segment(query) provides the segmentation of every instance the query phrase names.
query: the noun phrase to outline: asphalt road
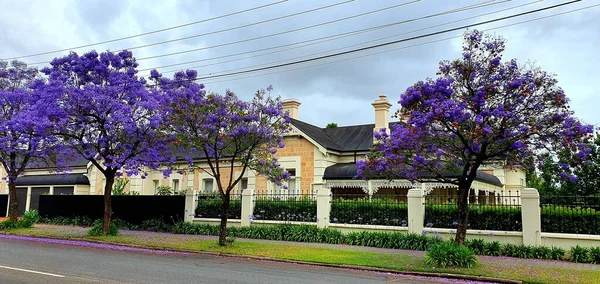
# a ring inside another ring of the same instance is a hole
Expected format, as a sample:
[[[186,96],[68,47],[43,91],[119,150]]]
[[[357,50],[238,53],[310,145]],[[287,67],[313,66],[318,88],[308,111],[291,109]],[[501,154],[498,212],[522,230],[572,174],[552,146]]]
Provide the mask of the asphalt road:
[[[402,275],[394,275],[352,270],[244,259],[194,254],[179,254],[163,255],[152,253],[128,252],[54,244],[8,239],[0,237],[0,284],[19,283],[45,283],[49,284],[60,283],[333,283],[441,283],[458,283],[454,281],[447,282],[441,279],[426,279]]]

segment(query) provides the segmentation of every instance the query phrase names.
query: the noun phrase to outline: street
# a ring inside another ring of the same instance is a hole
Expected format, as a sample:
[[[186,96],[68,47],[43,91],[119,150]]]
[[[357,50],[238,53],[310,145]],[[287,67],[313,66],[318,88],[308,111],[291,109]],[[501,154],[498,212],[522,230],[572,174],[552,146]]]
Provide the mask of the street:
[[[412,276],[387,274],[353,270],[263,261],[195,254],[174,253],[169,255],[163,255],[152,253],[128,252],[54,244],[8,239],[0,237],[0,284],[19,283],[193,283],[384,283],[388,282],[399,283],[461,283],[454,280],[431,279]]]

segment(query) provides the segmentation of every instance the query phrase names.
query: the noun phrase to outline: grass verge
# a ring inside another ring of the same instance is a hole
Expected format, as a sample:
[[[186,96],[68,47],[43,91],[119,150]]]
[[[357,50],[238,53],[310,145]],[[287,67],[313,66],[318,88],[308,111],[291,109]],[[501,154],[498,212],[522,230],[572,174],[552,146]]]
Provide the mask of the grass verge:
[[[492,277],[522,281],[526,283],[600,283],[600,267],[589,265],[578,265],[565,262],[559,262],[499,257],[492,257],[480,258],[480,265],[470,269],[449,269],[433,268],[426,265],[422,255],[409,254],[401,251],[360,251],[349,249],[327,248],[320,248],[305,246],[275,244],[247,241],[236,241],[233,247],[219,247],[214,239],[203,236],[179,235],[171,235],[167,237],[163,234],[147,232],[125,232],[118,236],[86,236],[86,228],[65,226],[40,226],[35,228],[10,230],[4,233],[24,236],[58,238],[62,239],[83,240],[125,245],[131,245],[147,248],[177,250],[192,252],[208,252],[239,256],[262,257],[274,259],[309,262],[327,264],[361,266],[395,270],[401,272],[418,272],[458,274],[463,275]]]

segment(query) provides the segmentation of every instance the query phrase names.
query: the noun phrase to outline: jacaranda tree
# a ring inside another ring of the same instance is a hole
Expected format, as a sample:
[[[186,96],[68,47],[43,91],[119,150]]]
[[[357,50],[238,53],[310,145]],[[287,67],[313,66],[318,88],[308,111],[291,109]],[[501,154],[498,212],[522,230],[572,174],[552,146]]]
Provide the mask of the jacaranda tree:
[[[18,61],[6,62],[0,60],[0,161],[5,170],[9,188],[9,216],[11,220],[16,221],[18,210],[18,204],[16,192],[16,178],[23,173],[26,167],[33,162],[42,162],[46,163],[51,156],[49,151],[55,141],[51,134],[52,124],[44,116],[37,113],[35,106],[39,98],[38,93],[31,89],[31,85],[38,75],[38,69],[28,67],[25,63]],[[53,164],[61,164],[60,161],[54,161]]]
[[[99,53],[92,51],[81,56],[72,52],[67,56],[53,60],[50,67],[41,70],[48,76],[48,83],[37,88],[45,90],[45,100],[50,116],[59,129],[57,133],[67,146],[90,161],[105,176],[104,199],[104,233],[108,233],[112,213],[111,193],[116,177],[125,173],[129,175],[147,175],[143,168],[157,169],[163,162],[170,161],[169,137],[161,129],[167,115],[165,106],[170,98],[148,88],[145,79],[136,76],[138,63],[129,51]]]
[[[407,123],[393,126],[389,135],[385,132],[376,133],[377,142],[366,160],[358,163],[359,174],[365,178],[376,177],[392,179],[405,178],[414,181],[434,180],[457,185],[458,189],[458,225],[455,242],[460,245],[464,242],[468,221],[468,200],[469,190],[480,166],[488,161],[503,161],[507,167],[528,167],[537,164],[536,155],[543,151],[554,153],[563,148],[568,148],[578,152],[580,159],[584,159],[589,152],[584,143],[594,128],[583,124],[574,118],[563,90],[557,86],[557,81],[554,76],[530,65],[518,65],[515,59],[502,63],[502,54],[505,48],[504,39],[476,31],[465,33],[462,56],[455,61],[441,61],[437,78],[417,82],[402,94],[399,102],[403,113],[408,116]],[[571,171],[569,167],[563,167],[563,176],[570,177]],[[459,172],[458,178],[448,178],[447,172]]]
[[[178,101],[173,102],[177,107],[173,109],[172,122],[172,131],[176,133],[179,144],[190,152],[196,151],[200,155],[193,155],[204,158],[208,165],[208,169],[200,168],[216,179],[216,188],[222,200],[219,245],[225,245],[227,234],[227,221],[232,191],[241,180],[247,170],[253,170],[279,185],[285,180],[289,179],[289,175],[280,167],[277,160],[273,156],[279,148],[284,147],[283,136],[289,129],[289,117],[284,113],[280,98],[274,98],[270,96],[263,90],[259,90],[251,101],[244,101],[228,90],[225,95],[213,93],[209,94],[198,91],[188,92],[185,87],[180,89],[186,95],[177,95]],[[153,79],[168,92],[173,92],[172,88],[188,81],[195,76],[195,71],[177,73],[174,80],[163,79],[158,72],[152,72]],[[249,218],[252,216],[242,216],[242,218]],[[189,162],[194,163],[190,158]]]

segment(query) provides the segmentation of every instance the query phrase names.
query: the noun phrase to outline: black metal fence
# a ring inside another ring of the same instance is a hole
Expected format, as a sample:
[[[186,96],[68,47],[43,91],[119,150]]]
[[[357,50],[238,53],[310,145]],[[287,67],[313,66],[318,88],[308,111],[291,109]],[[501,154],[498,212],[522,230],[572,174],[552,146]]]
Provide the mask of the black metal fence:
[[[253,218],[255,220],[267,220],[288,221],[311,222],[317,222],[317,207],[316,198],[314,195],[292,194],[281,195],[277,194],[257,194],[255,196]]]
[[[522,231],[522,224],[520,198],[519,192],[505,193],[507,194],[493,196],[491,200],[486,200],[485,204],[479,204],[479,202],[469,204],[468,208],[469,216],[468,229],[490,230],[513,231]],[[458,228],[458,208],[456,195],[427,195],[425,198],[425,211],[424,226],[438,228]]]
[[[223,212],[222,207],[223,202],[221,196],[217,194],[199,194],[198,199],[197,207],[195,211],[195,216],[198,218],[221,218]],[[232,194],[230,197],[230,203],[228,213],[228,219],[241,219],[241,194]]]
[[[561,233],[588,234],[596,235],[600,234],[600,196],[540,196],[542,232]]]
[[[330,223],[351,224],[378,225],[399,226],[406,227],[408,224],[408,208],[406,198],[396,195],[378,195],[370,198],[362,194],[336,194],[332,200],[330,218]]]
[[[160,218],[167,222],[175,222],[184,220],[185,200],[185,196],[158,196],[138,195],[136,196],[112,196],[112,204],[113,218],[118,218],[133,224],[138,224],[149,219]],[[93,220],[102,218],[104,213],[104,195],[41,195],[39,201],[39,214],[43,217],[51,218],[58,217],[81,217],[86,216]]]
[[[0,195],[0,217],[5,217],[7,216],[8,202],[8,196],[7,194],[4,194]]]

